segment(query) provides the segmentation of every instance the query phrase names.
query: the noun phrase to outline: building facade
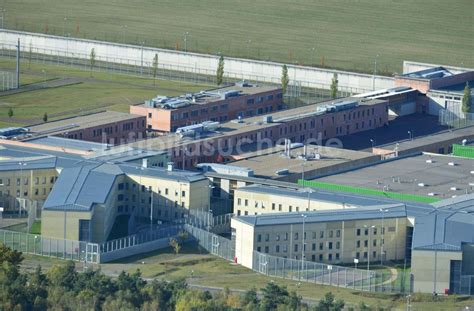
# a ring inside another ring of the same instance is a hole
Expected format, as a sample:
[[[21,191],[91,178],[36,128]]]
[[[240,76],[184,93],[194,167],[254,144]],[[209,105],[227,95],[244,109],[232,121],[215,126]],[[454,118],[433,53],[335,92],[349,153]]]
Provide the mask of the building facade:
[[[255,86],[245,83],[240,83],[233,86],[193,94],[189,94],[174,98],[162,97],[158,97],[139,105],[130,106],[130,113],[145,116],[146,118],[147,129],[160,132],[175,132],[178,128],[207,121],[227,122],[234,119],[266,114],[283,109],[283,97],[281,88],[273,87],[265,87]]]
[[[404,259],[407,245],[406,232],[409,224],[403,206],[380,206],[371,208],[345,210],[313,212],[268,214],[253,216],[238,216],[232,219],[231,227],[235,240],[237,261],[247,267],[252,267],[254,251],[270,255],[301,260],[302,256],[308,261],[338,264],[352,264],[356,258],[361,262],[379,262],[383,260],[399,260]],[[382,207],[387,210],[382,224],[379,211]]]

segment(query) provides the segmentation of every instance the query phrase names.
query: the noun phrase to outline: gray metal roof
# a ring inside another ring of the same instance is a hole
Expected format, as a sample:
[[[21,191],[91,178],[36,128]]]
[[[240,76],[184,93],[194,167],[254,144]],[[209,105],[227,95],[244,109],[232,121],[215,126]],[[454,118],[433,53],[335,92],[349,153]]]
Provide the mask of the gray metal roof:
[[[292,189],[268,186],[256,184],[237,189],[240,191],[246,191],[254,193],[262,193],[280,195],[302,199],[308,199],[308,190],[312,190],[309,196],[311,200],[315,200],[329,202],[345,203],[346,205],[357,206],[357,207],[374,206],[390,204],[400,204],[401,201],[387,198],[372,196],[366,196],[341,192],[323,190],[312,188],[306,189],[302,188],[298,189]],[[429,204],[408,202],[402,202],[416,208],[429,208],[431,211],[431,207]]]
[[[50,194],[42,207],[46,210],[64,209],[65,207],[76,210],[90,210],[94,204],[100,204],[105,202],[115,181],[117,174],[121,171],[105,171],[100,165],[94,164],[90,164],[80,166],[67,168],[63,169]]]
[[[57,162],[56,157],[50,156],[37,156],[39,157],[25,158],[17,158],[5,160],[0,160],[0,171],[9,171],[26,170],[47,169],[51,169],[56,168]]]
[[[278,225],[303,224],[303,218],[306,224],[313,223],[331,222],[338,221],[350,221],[361,220],[380,219],[382,216],[380,209],[386,210],[383,215],[385,219],[407,217],[406,209],[404,204],[395,204],[393,205],[382,205],[363,208],[354,208],[335,210],[331,210],[307,212],[276,213],[236,217],[237,220],[253,226],[271,226]]]
[[[461,251],[461,245],[463,242],[468,243],[474,243],[474,194],[469,194],[446,200],[432,204],[436,209],[429,214],[416,217],[415,223],[412,249],[435,250],[440,250]]]
[[[201,173],[182,170],[177,170],[169,171],[164,168],[144,168],[140,166],[136,165],[128,164],[119,164],[120,169],[125,173],[140,176],[145,176],[156,177],[164,179],[175,180],[180,181],[193,182],[206,179],[206,177]]]
[[[99,143],[67,138],[51,136],[43,137],[31,139],[26,141],[29,143],[33,143],[43,145],[56,147],[67,148],[84,151],[89,151],[102,150],[106,149],[110,147],[110,145],[106,144]]]

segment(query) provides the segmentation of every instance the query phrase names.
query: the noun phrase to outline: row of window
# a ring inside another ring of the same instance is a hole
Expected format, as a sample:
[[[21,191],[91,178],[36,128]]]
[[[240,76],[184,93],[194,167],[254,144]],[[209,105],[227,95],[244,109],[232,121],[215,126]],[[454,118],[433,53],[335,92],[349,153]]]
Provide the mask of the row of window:
[[[50,184],[52,184],[56,181],[58,177],[56,176],[52,176],[50,177],[42,177],[40,180],[40,177],[35,177],[34,179],[34,183],[35,185],[39,185],[41,180],[41,185],[42,184],[46,184],[48,179],[49,179]],[[5,178],[7,179],[0,178],[0,186],[10,186],[11,182],[10,178]],[[22,178],[23,180],[23,185],[28,185],[29,183],[29,178],[25,177],[27,178]],[[19,186],[21,185],[21,178],[16,178],[16,185]]]
[[[341,236],[341,231],[342,230],[339,229],[335,230],[328,230],[327,233],[327,238],[335,238],[333,237],[340,238]],[[288,232],[281,234],[279,233],[275,234],[275,241],[281,241],[279,240],[287,241],[289,240],[289,236]],[[323,239],[325,236],[325,232],[327,232],[322,230],[318,232],[314,231],[312,231],[311,234],[312,239],[316,239],[319,235],[319,239]],[[269,242],[270,240],[270,233],[263,234],[265,235],[259,234],[257,236],[257,242],[262,242],[262,237],[265,242]],[[298,240],[300,235],[298,231],[293,233],[293,238],[294,240]],[[304,232],[304,240],[308,239],[308,232]]]
[[[119,132],[119,125],[114,125],[116,126],[109,126],[104,128],[94,129],[92,135],[93,133],[93,137],[100,137],[104,133],[108,135]],[[122,124],[122,131],[126,131],[133,130],[134,126],[134,122],[128,122]],[[145,120],[141,120],[142,125],[141,126],[145,128]],[[137,125],[136,123],[137,128],[141,128],[140,127],[140,121],[137,121]],[[81,139],[82,137],[82,133],[80,133]]]
[[[42,190],[41,192],[39,188],[35,188],[33,193],[35,196],[39,196],[40,194],[44,196],[47,194],[47,188],[42,188]],[[28,197],[28,190],[24,190],[22,195],[20,189],[17,189],[16,192],[16,197]],[[4,192],[0,190],[0,197],[2,197],[4,195],[10,196],[11,195],[10,190],[5,190],[5,194]],[[52,189],[53,188],[49,188],[50,192]]]
[[[118,190],[129,190],[129,183],[127,182],[123,183],[118,183],[117,188],[118,186]],[[141,185],[140,188],[141,192],[152,191],[152,186],[150,186],[146,187],[145,185]],[[169,191],[170,192],[168,188],[164,188],[164,195],[169,195]],[[186,197],[186,191],[182,190],[181,192],[181,196],[182,198]],[[136,189],[136,188],[138,184],[134,183],[132,183],[132,189]],[[177,190],[175,190],[175,196],[179,196],[180,192]],[[162,190],[158,188],[158,194],[162,194]]]
[[[174,213],[169,210],[165,209],[163,210],[160,208],[154,208],[154,211],[156,211],[156,217],[158,218],[163,217],[167,219],[174,216],[174,219],[183,218],[186,216],[183,212],[179,212],[175,211]],[[131,206],[129,209],[129,205],[120,205],[118,206],[117,207],[117,212],[120,213],[127,213],[132,212],[135,208],[135,206]],[[141,214],[144,215],[150,215],[150,209],[149,207],[147,208],[142,208]]]

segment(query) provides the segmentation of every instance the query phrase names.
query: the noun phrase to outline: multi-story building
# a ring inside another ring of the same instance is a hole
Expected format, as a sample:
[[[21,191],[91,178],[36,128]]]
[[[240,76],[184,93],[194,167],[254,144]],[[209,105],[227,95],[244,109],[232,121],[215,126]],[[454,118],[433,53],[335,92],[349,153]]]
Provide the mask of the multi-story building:
[[[247,267],[252,267],[254,251],[284,258],[300,259],[304,256],[304,260],[329,263],[353,263],[354,259],[359,259],[362,263],[369,260],[380,261],[381,257],[385,260],[400,260],[404,258],[407,244],[406,235],[408,222],[404,205],[385,205],[366,208],[294,213],[283,213],[233,217],[231,225],[235,243],[237,261]],[[384,208],[384,212],[383,227],[380,209]]]
[[[7,159],[0,161],[0,199],[5,213],[11,213],[20,211],[23,212],[26,206],[22,199],[41,202],[45,200],[49,194],[58,176],[58,171],[56,167],[56,158],[53,157],[43,156],[44,157]]]
[[[271,87],[257,86],[242,82],[231,86],[192,94],[188,94],[178,97],[167,97],[159,96],[142,104],[130,106],[130,113],[145,116],[147,121],[147,129],[162,132],[175,132],[179,127],[183,127],[187,125],[197,124],[207,121],[227,122],[233,119],[248,117],[270,113],[284,108],[283,103],[282,89],[277,87]]]
[[[304,189],[298,188],[282,188],[255,184],[234,189],[234,214],[238,216],[243,215],[255,215],[271,213],[294,212],[299,213],[303,212],[329,210],[344,209],[350,209],[358,207],[374,206],[388,204],[386,200],[379,200],[376,198],[365,197],[343,193],[338,193],[308,188]]]
[[[283,144],[285,139],[289,139],[293,143],[320,144],[329,139],[373,129],[385,126],[388,122],[388,110],[387,101],[381,100],[371,100],[349,98],[306,106],[242,120],[238,120],[221,124],[219,130],[207,132],[193,137],[185,137],[175,134],[149,139],[145,141],[130,144],[141,149],[166,150],[170,152],[170,159],[182,168],[194,168],[198,163],[226,161],[226,157],[230,157],[240,151],[245,146],[261,144],[259,148],[267,148],[276,144]]]
[[[26,139],[49,136],[56,136],[79,140],[117,145],[142,139],[146,137],[146,118],[143,116],[111,111],[105,111],[96,113],[53,121],[28,127],[29,132]]]
[[[176,171],[172,169],[148,168],[124,164],[91,163],[63,169],[52,191],[44,203],[42,215],[42,234],[46,236],[99,243],[106,241],[115,222],[117,216],[122,215],[139,218],[167,221],[181,220],[192,210],[209,211],[209,181],[201,174],[183,171]]]

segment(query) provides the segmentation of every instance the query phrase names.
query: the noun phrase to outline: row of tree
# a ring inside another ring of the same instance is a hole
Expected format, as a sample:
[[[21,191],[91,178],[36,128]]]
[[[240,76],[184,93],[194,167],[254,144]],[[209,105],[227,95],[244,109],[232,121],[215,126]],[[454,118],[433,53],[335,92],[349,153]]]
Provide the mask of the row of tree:
[[[213,295],[207,291],[190,290],[184,280],[170,282],[155,280],[148,282],[144,281],[139,270],[133,273],[122,272],[117,278],[112,278],[103,274],[100,270],[93,270],[89,269],[81,273],[77,272],[73,262],[68,262],[62,265],[56,265],[45,274],[39,265],[33,273],[24,273],[19,269],[23,259],[22,254],[0,244],[0,310],[114,310],[177,310],[181,311],[192,310],[254,310],[258,311],[277,310],[299,310],[336,311],[344,309],[344,302],[336,299],[330,292],[323,298],[316,307],[311,308],[302,302],[302,298],[294,292],[271,282],[259,292],[254,288],[242,294],[232,294],[228,289]]]

